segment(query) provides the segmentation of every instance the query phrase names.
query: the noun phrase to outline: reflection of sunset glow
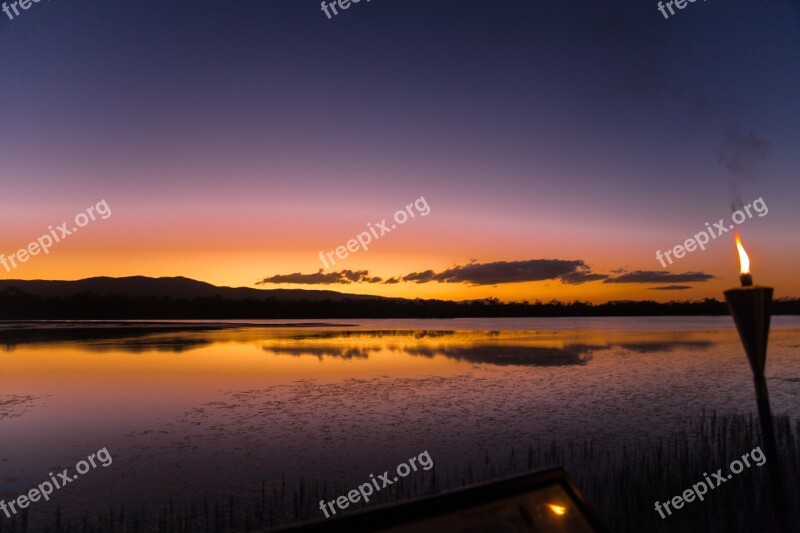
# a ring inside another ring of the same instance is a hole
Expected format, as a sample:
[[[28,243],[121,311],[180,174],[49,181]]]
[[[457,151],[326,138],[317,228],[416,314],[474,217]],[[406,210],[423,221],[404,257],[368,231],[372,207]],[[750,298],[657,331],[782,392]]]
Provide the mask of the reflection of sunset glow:
[[[739,256],[740,262],[740,273],[745,274],[750,273],[750,262],[749,257],[746,252],[742,244],[739,234],[737,233],[735,236],[735,240]]]
[[[566,507],[554,504],[547,504],[547,506],[554,514],[559,515],[564,515],[566,512]]]

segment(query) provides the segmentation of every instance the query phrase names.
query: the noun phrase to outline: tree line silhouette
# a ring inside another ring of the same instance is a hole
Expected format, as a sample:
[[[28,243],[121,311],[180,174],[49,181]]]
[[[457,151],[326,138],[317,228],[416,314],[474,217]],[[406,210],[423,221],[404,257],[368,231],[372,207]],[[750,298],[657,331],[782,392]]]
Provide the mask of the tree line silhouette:
[[[694,301],[674,301],[663,303],[651,301],[610,301],[599,305],[584,301],[562,302],[553,300],[548,302],[501,302],[496,299],[458,302],[454,301],[411,299],[364,298],[314,301],[301,299],[293,300],[265,298],[228,299],[221,296],[211,297],[180,298],[163,296],[131,296],[88,292],[67,296],[39,296],[10,288],[0,291],[0,320],[96,319],[214,319],[409,318],[533,317],[681,316],[724,315],[729,313],[726,303],[713,299]],[[773,314],[800,315],[800,298],[780,298],[773,303]]]

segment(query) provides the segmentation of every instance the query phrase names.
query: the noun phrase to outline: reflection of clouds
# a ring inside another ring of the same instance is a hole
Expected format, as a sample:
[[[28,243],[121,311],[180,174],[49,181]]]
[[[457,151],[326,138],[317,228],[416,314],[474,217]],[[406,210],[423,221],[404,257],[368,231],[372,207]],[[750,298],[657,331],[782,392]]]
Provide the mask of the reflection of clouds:
[[[381,339],[381,343],[369,342],[367,346],[355,347],[351,345],[339,346],[333,344],[289,346],[264,346],[263,350],[280,355],[315,355],[321,359],[325,356],[347,359],[355,357],[368,358],[369,354],[383,351],[394,351],[413,356],[429,358],[440,356],[462,361],[500,365],[556,366],[569,365],[585,365],[591,357],[590,351],[596,349],[604,349],[608,347],[584,344],[567,344],[564,348],[533,346],[525,344],[499,343],[495,340],[501,336],[501,332],[496,331],[478,332],[483,339],[494,339],[496,342],[467,344],[447,345],[432,344],[404,345],[397,342],[402,340],[445,339],[456,338],[456,331],[422,330],[378,330],[366,331],[356,330],[354,331],[330,331],[291,336],[291,340],[304,342],[342,340],[356,342],[360,339],[371,341]]]
[[[372,354],[387,351],[431,359],[440,356],[459,361],[497,365],[550,366],[586,365],[592,357],[593,352],[617,348],[643,353],[666,353],[677,349],[704,350],[714,345],[711,341],[668,340],[632,342],[556,343],[552,346],[532,345],[528,343],[498,340],[499,332],[481,332],[480,336],[472,341],[460,340],[453,331],[402,331],[377,330],[364,331],[323,332],[306,335],[292,336],[291,341],[301,341],[297,346],[275,345],[263,346],[264,351],[277,355],[290,355],[294,356],[311,355],[319,358],[328,357],[345,359],[360,358],[366,359]],[[449,343],[402,343],[412,338],[416,340],[445,338]],[[349,342],[340,345],[328,341],[344,340]]]
[[[293,335],[289,337],[292,340],[342,339],[365,337],[370,338],[383,338],[387,337],[423,339],[424,338],[439,338],[443,337],[454,336],[457,332],[450,330],[346,330],[342,331],[329,331],[306,334]],[[488,332],[488,334],[496,334],[499,332]]]
[[[321,361],[325,356],[347,359],[358,358],[367,359],[371,353],[375,353],[381,351],[382,347],[355,347],[349,346],[345,347],[327,346],[308,346],[286,347],[265,346],[262,350],[277,355],[289,355],[297,357],[307,355],[317,356]]]
[[[110,341],[87,342],[81,346],[86,350],[92,352],[106,352],[121,351],[129,353],[144,353],[150,351],[180,353],[208,346],[215,343],[210,339],[175,337],[143,337],[139,338],[134,338],[118,339]]]
[[[447,338],[455,335],[454,331],[404,331],[376,330],[367,332],[359,331],[322,332],[316,334],[293,336],[291,341],[340,340],[351,340],[349,345],[326,344],[269,345],[262,348],[276,355],[331,357],[346,359],[368,359],[369,355],[384,350],[431,358],[437,355],[459,360],[501,365],[515,365],[552,366],[578,364],[586,364],[591,357],[591,352],[616,347],[640,353],[672,352],[677,349],[703,350],[715,345],[709,341],[663,341],[586,344],[578,343],[566,344],[563,348],[534,346],[505,342],[468,345],[424,345],[410,346],[401,344],[395,341]],[[212,338],[161,335],[88,342],[82,345],[88,351],[99,352],[122,351],[130,353],[142,353],[150,351],[180,353],[216,344]],[[383,342],[361,343],[354,345],[360,338],[379,339]],[[486,332],[485,338],[498,338],[498,332]]]
[[[370,354],[382,351],[396,351],[413,356],[429,358],[441,356],[460,361],[501,365],[553,366],[572,365],[584,365],[590,360],[592,350],[608,349],[607,347],[583,344],[568,344],[564,348],[532,346],[521,344],[505,344],[491,343],[455,346],[402,346],[387,342],[380,345],[364,346],[359,347],[326,345],[322,346],[292,346],[288,347],[264,346],[263,350],[278,355],[290,355],[294,356],[313,355],[322,360],[323,356],[347,359],[355,358],[368,358]]]
[[[705,350],[715,345],[715,342],[705,341],[662,341],[660,342],[617,343],[613,345],[625,349],[640,353],[663,352],[671,352],[678,348],[690,350]]]
[[[288,338],[292,342],[298,342],[296,346],[270,344],[261,348],[265,351],[277,355],[289,355],[297,357],[307,355],[315,356],[321,360],[325,357],[331,357],[345,359],[351,359],[355,358],[368,359],[370,354],[382,351],[402,352],[407,350],[403,345],[393,341],[399,341],[411,339],[418,340],[429,338],[436,338],[449,337],[455,335],[455,331],[423,330],[347,330],[343,331],[330,331],[293,335]],[[349,345],[330,344],[323,342],[339,340],[350,341]],[[376,338],[383,342],[373,342]],[[315,345],[314,341],[322,341]],[[358,342],[364,340],[369,342]]]
[[[500,344],[482,344],[484,345],[448,347],[426,347],[406,348],[406,352],[412,355],[430,358],[439,355],[456,360],[500,365],[551,366],[586,365],[591,358],[591,351],[608,349],[604,346],[596,346],[580,344],[568,344],[563,348]]]
[[[238,324],[146,323],[127,324],[121,323],[86,324],[54,323],[42,328],[25,326],[17,327],[0,325],[0,339],[6,351],[14,351],[17,344],[60,343],[76,344],[88,352],[122,352],[139,354],[148,352],[181,353],[228,343],[258,344],[264,351],[276,356],[313,356],[319,358],[364,359],[381,352],[394,352],[400,355],[430,358],[438,355],[460,361],[501,365],[535,365],[549,366],[586,364],[594,351],[614,348],[639,353],[666,353],[681,349],[691,351],[704,350],[715,345],[712,341],[687,339],[685,334],[675,340],[667,336],[639,335],[607,337],[601,334],[581,335],[562,335],[554,331],[433,330],[421,329],[396,330],[386,329],[360,330],[306,330],[277,332],[271,327]]]

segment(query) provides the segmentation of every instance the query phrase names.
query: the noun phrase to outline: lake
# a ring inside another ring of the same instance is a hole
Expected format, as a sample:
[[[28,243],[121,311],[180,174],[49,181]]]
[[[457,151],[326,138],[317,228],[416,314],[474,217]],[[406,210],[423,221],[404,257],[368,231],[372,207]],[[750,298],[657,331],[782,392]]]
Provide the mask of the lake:
[[[299,321],[198,321],[172,328],[169,322],[147,323],[150,329],[125,337],[137,322],[2,323],[0,332],[23,331],[22,337],[9,336],[0,355],[0,499],[10,500],[104,447],[114,459],[111,465],[94,469],[54,494],[50,503],[34,503],[29,509],[32,527],[60,506],[66,516],[117,506],[133,509],[203,498],[246,497],[287,483],[349,488],[427,450],[440,475],[454,479],[467,468],[502,464],[515,455],[577,441],[616,451],[690,431],[706,412],[722,416],[755,413],[752,374],[730,317],[622,318],[468,319],[440,320],[352,320],[305,325]],[[800,317],[774,317],[766,369],[773,412],[796,421],[800,416]],[[577,472],[574,477],[586,480],[592,472]],[[652,500],[640,503],[652,513]],[[419,483],[431,472],[418,472]]]

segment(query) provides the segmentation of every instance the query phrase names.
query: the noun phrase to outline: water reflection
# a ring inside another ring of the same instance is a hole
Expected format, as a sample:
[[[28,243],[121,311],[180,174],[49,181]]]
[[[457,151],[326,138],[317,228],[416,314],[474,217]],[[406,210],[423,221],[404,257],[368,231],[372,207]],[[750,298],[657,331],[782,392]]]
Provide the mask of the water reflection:
[[[552,366],[586,365],[591,359],[594,352],[616,348],[642,353],[672,352],[677,349],[690,350],[704,350],[713,346],[714,342],[706,340],[638,340],[634,342],[569,342],[561,338],[542,338],[537,332],[503,332],[499,331],[469,332],[424,330],[410,331],[375,330],[371,331],[331,331],[294,335],[277,343],[272,343],[262,346],[263,350],[274,355],[313,356],[322,361],[326,358],[352,359],[356,358],[367,359],[372,355],[385,351],[432,359],[438,356],[462,362],[497,365]]]
[[[624,343],[620,343],[616,345],[621,348],[639,353],[662,352],[671,352],[677,349],[694,350],[705,350],[715,345],[715,343],[710,341],[692,340],[685,341],[679,340],[672,340],[672,341]]]
[[[85,342],[81,345],[89,352],[110,352],[121,351],[131,353],[162,352],[181,353],[212,345],[214,341],[208,338],[189,338],[182,336],[147,336],[140,338],[111,340],[92,342]]]
[[[572,365],[586,365],[591,358],[591,351],[607,349],[607,346],[596,346],[576,344],[567,344],[564,348],[528,346],[524,345],[499,345],[489,344],[472,346],[428,348],[424,347],[410,348],[406,351],[412,355],[430,358],[439,355],[459,361],[499,365],[563,366]]]
[[[268,328],[260,325],[213,323],[51,323],[26,329],[18,326],[0,327],[0,341],[7,352],[13,352],[18,346],[43,344],[77,346],[85,352],[164,353],[181,353],[228,343],[258,343],[263,351],[275,356],[313,357],[321,361],[330,358],[347,360],[365,359],[383,352],[430,359],[441,356],[455,361],[496,365],[545,366],[587,365],[594,352],[616,348],[642,353],[671,352],[675,350],[705,350],[715,345],[712,341],[686,339],[684,334],[678,338],[612,340],[601,334],[589,334],[576,338],[554,333],[519,331],[394,330],[385,329],[365,330],[319,330],[304,324],[302,331],[297,332],[296,325],[278,325]]]
[[[275,355],[289,355],[297,357],[310,355],[316,357],[321,361],[326,357],[330,357],[346,359],[351,359],[355,358],[368,359],[370,354],[379,352],[382,349],[378,347],[337,347],[333,346],[327,347],[311,347],[305,346],[287,347],[266,346],[262,349]]]

